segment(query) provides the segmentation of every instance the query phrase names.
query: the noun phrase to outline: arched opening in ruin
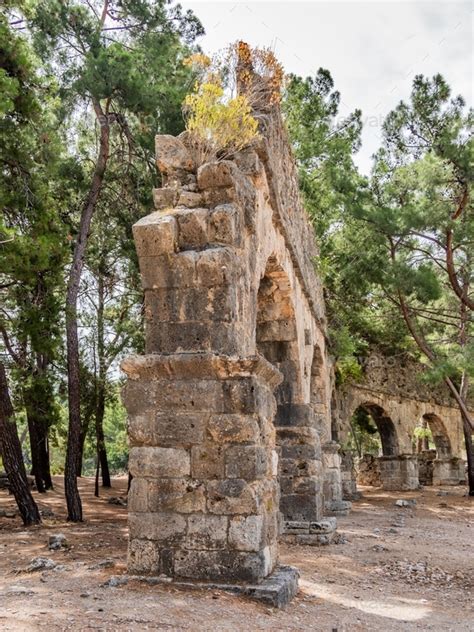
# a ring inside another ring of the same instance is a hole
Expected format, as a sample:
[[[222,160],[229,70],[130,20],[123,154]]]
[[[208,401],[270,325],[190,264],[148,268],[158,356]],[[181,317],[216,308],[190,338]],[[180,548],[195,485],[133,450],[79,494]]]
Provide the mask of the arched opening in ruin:
[[[268,260],[264,275],[260,283],[257,298],[256,338],[257,351],[282,372],[283,380],[275,392],[278,407],[284,405],[290,406],[298,401],[301,394],[301,382],[299,374],[299,356],[294,308],[292,303],[290,282],[287,275],[273,255]]]
[[[361,439],[365,433],[374,440],[365,444],[368,446],[367,450],[375,456],[395,456],[399,454],[399,445],[398,438],[394,423],[381,406],[368,402],[359,405],[354,412],[352,416],[351,423],[353,431],[352,434],[355,442],[360,444]],[[361,457],[364,450],[364,445],[358,445],[358,450]],[[359,431],[359,439],[357,439],[356,434],[357,428]]]
[[[452,453],[451,443],[444,424],[440,417],[433,413],[430,413],[423,415],[422,420],[424,427],[430,431],[432,442],[436,451],[436,455],[438,458],[449,457]],[[429,434],[427,437],[428,441],[428,448],[431,447]]]
[[[257,351],[262,355],[281,372],[283,379],[275,391],[277,410],[275,419],[277,452],[279,457],[278,474],[280,489],[280,509],[285,521],[304,521],[320,519],[322,512],[319,439],[315,427],[315,416],[310,402],[304,402],[300,352],[291,285],[288,276],[275,257],[271,256],[268,260],[259,288],[257,297],[256,340]]]
[[[324,417],[327,413],[327,406],[325,388],[323,377],[324,361],[320,347],[316,344],[313,349],[313,357],[311,366],[310,385],[310,403],[316,418],[316,428],[320,429],[324,422]]]
[[[464,478],[462,460],[452,457],[452,445],[444,423],[440,417],[433,413],[426,413],[422,417],[415,431],[415,451],[418,457],[420,483],[424,485],[441,484],[455,484]]]
[[[357,455],[357,484],[380,487],[384,484],[381,468],[381,461],[393,458],[399,455],[399,442],[395,426],[392,420],[381,406],[372,402],[366,402],[356,407],[351,419],[350,447]]]

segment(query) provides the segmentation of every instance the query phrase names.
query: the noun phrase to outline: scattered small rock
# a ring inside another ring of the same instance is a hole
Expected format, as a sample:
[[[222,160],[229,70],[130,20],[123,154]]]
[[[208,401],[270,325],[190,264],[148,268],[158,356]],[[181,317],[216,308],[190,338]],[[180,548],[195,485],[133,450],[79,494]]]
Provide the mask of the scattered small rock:
[[[17,512],[13,510],[6,510],[0,509],[0,517],[11,518],[15,518],[17,514]]]
[[[437,492],[437,496],[448,496],[449,494],[449,492],[445,490],[440,490]]]
[[[50,570],[54,569],[57,565],[51,558],[36,557],[31,560],[29,565],[26,569],[26,572],[35,572],[41,570]]]
[[[373,551],[377,552],[381,552],[388,551],[389,549],[383,545],[377,544],[372,547],[372,548]]]
[[[407,500],[403,499],[397,499],[394,506],[403,507],[415,506],[417,503],[416,499],[411,499]]]
[[[50,509],[49,508],[45,508],[40,510],[40,515],[44,518],[53,518],[55,517],[55,513]]]
[[[68,548],[68,545],[65,534],[60,533],[50,536],[48,542],[48,550],[59,550],[63,548]]]
[[[395,506],[401,507],[405,507],[409,506],[409,502],[403,499],[399,499],[395,501]]]
[[[19,585],[13,585],[8,588],[8,591],[7,591],[9,595],[30,596],[34,594],[34,591],[29,588]]]
[[[128,577],[124,576],[112,576],[108,581],[103,584],[104,587],[115,587],[123,585],[126,585],[128,582]]]
[[[125,497],[119,496],[121,497],[110,497],[107,499],[107,503],[121,506],[127,506],[127,498]]]
[[[105,559],[93,565],[89,566],[89,570],[94,570],[106,568],[110,568],[114,566],[115,566],[115,561],[112,559]]]

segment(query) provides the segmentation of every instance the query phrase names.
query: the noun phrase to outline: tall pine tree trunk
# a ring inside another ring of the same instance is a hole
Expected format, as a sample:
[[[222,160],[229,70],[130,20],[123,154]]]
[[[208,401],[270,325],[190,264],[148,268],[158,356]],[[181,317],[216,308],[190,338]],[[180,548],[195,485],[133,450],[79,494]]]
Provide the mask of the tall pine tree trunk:
[[[100,126],[100,139],[99,152],[89,193],[81,215],[80,225],[75,245],[72,264],[68,280],[66,304],[66,339],[67,355],[69,422],[65,470],[65,490],[69,521],[82,521],[82,505],[77,484],[77,474],[81,453],[81,411],[80,370],[77,303],[80,283],[92,218],[101,191],[109,154],[109,127],[107,115],[103,111],[99,103],[95,101],[94,106],[97,120]]]
[[[104,316],[105,292],[103,272],[104,262],[100,262],[98,280],[98,301],[97,324],[97,346],[99,369],[97,384],[97,397],[95,418],[96,428],[97,453],[102,475],[102,485],[107,488],[111,488],[111,483],[103,425],[105,411],[106,385],[106,363],[105,352],[104,329]]]
[[[24,525],[40,524],[41,520],[39,511],[30,491],[20,445],[16,424],[13,417],[14,413],[10,397],[4,364],[0,362],[0,451],[9,482],[9,485],[17,503]]]

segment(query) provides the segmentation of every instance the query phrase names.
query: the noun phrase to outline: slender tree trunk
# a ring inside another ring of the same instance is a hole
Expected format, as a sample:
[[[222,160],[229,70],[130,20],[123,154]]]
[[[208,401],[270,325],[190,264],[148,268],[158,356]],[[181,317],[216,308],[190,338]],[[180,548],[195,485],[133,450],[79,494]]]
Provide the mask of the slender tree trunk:
[[[48,429],[43,425],[40,430],[39,454],[41,471],[44,484],[46,490],[50,490],[53,489],[53,483],[51,474]]]
[[[31,472],[35,479],[36,488],[39,493],[45,493],[46,491],[44,484],[42,473],[41,462],[39,447],[39,439],[35,422],[27,412],[27,418],[29,431],[32,466],[32,472]]]
[[[96,465],[95,482],[94,495],[95,497],[99,497],[99,475],[100,463],[99,456],[97,453],[96,460]]]
[[[96,424],[96,431],[97,451],[102,477],[102,483],[103,487],[111,488],[111,483],[103,425],[105,410],[106,367],[104,333],[104,317],[105,291],[103,273],[103,267],[106,263],[100,262],[99,268],[98,285],[98,302],[97,325],[97,347],[99,367],[99,371],[97,385],[97,396],[95,420]]]
[[[29,435],[32,461],[32,473],[35,478],[36,487],[39,493],[43,493],[47,490],[53,487],[50,469],[50,464],[48,446],[48,425],[47,412],[49,408],[47,401],[40,401],[43,395],[42,392],[40,400],[34,388],[25,388],[23,391],[23,400],[25,404]],[[49,397],[49,393],[44,393],[45,397]]]
[[[9,483],[19,509],[24,525],[40,524],[41,520],[39,511],[30,491],[25,468],[22,456],[21,447],[13,415],[14,413],[9,393],[8,384],[3,363],[0,362],[0,450],[4,466],[8,477]]]
[[[89,193],[82,212],[79,230],[74,250],[73,260],[68,281],[66,305],[66,334],[68,382],[69,423],[65,470],[65,490],[69,521],[82,521],[82,505],[77,484],[77,473],[80,459],[81,425],[81,412],[80,375],[77,304],[79,288],[92,217],[101,191],[109,154],[109,126],[107,116],[102,110],[100,104],[96,102],[94,106],[96,117],[101,127],[99,153]]]
[[[474,452],[472,434],[470,427],[467,421],[463,417],[463,428],[465,443],[467,459],[467,470],[468,478],[469,496],[474,496]]]

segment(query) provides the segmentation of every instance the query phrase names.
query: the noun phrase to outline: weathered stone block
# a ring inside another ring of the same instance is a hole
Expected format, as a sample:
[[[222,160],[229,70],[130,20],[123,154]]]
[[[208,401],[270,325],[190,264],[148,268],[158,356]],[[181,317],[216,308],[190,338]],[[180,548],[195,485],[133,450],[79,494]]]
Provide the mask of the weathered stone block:
[[[337,527],[337,519],[333,517],[328,517],[318,521],[314,521],[310,522],[309,527],[309,533],[331,533],[335,531]]]
[[[181,253],[156,256],[140,256],[139,261],[142,283],[143,290],[162,288],[186,288],[193,287],[197,284],[196,267],[196,260],[197,254],[193,251],[186,251]]]
[[[122,389],[122,400],[126,408],[129,415],[147,414],[147,413],[152,411],[156,405],[156,389],[155,385],[152,381],[138,380],[128,380]]]
[[[181,191],[177,205],[188,208],[198,208],[203,206],[203,197],[200,193],[191,191],[181,190]]]
[[[220,481],[209,481],[207,484],[207,491],[208,495],[207,508],[210,513],[225,515],[230,514],[254,514],[258,513],[261,497],[258,488],[241,479],[232,479]]]
[[[231,519],[229,525],[229,545],[233,548],[243,551],[260,551],[263,537],[264,517],[261,515],[254,515],[252,516],[239,516]]]
[[[128,547],[127,566],[128,573],[144,573],[159,574],[159,567],[160,558],[159,547],[160,546],[149,540],[140,540],[135,538],[130,540]]]
[[[230,478],[243,479],[249,481],[259,479],[265,476],[268,468],[268,457],[266,449],[258,446],[232,446],[227,448],[225,456],[225,475]]]
[[[209,445],[194,446],[191,450],[191,472],[193,477],[199,479],[212,479],[216,478],[220,479],[224,477],[224,472],[225,460],[224,462],[225,452],[223,446]]]
[[[197,175],[197,181],[199,189],[203,190],[211,188],[225,187],[229,187],[233,186],[235,181],[241,177],[242,175],[236,164],[231,161],[220,161],[218,162],[210,162],[205,164],[198,168]]]
[[[213,415],[208,422],[207,427],[207,431],[211,439],[219,443],[255,443],[259,441],[260,432],[258,422],[255,416],[236,414],[226,414],[224,415]]]
[[[187,210],[176,212],[176,218],[178,222],[179,230],[179,234],[178,243],[180,250],[187,250],[200,248],[204,246],[209,242],[208,231],[209,212],[208,209],[200,208],[201,209]]]
[[[152,512],[167,512],[190,513],[205,511],[206,502],[205,493],[205,487],[203,483],[199,481],[186,479],[154,479],[147,482],[147,511]]]
[[[237,318],[239,287],[225,285],[206,288],[199,287],[180,289],[173,288],[169,289],[163,288],[145,291],[145,317],[147,324],[166,322],[172,321],[179,322],[196,321],[200,319],[206,321],[213,320],[227,322],[233,322]]]
[[[148,324],[146,331],[145,349],[147,353],[174,353],[184,351],[204,352],[217,351],[230,355],[237,354],[242,347],[243,333],[237,328],[235,323],[213,320],[198,321],[174,322],[154,322]]]
[[[204,514],[202,515],[192,515],[188,517],[188,527],[185,545],[186,549],[203,550],[217,550],[225,548],[227,543],[227,538],[228,518],[223,516]]]
[[[197,281],[201,286],[206,287],[219,286],[233,283],[240,277],[243,272],[241,263],[235,250],[229,247],[213,247],[194,254],[196,254],[196,263]]]
[[[320,462],[313,459],[309,460],[300,459],[298,460],[280,458],[280,471],[283,476],[306,477],[316,476],[320,469]]]
[[[317,494],[310,494],[306,495],[300,494],[294,494],[292,495],[282,495],[280,499],[280,510],[283,514],[286,520],[301,521],[316,521],[320,519],[322,511],[321,501]]]
[[[163,188],[153,188],[153,197],[154,207],[158,210],[169,209],[174,207],[177,203],[180,194],[178,189],[173,187],[167,187]]]
[[[242,230],[240,223],[240,215],[237,206],[233,204],[224,204],[215,207],[210,216],[209,233],[209,242],[214,243],[227,244],[237,246],[241,246]]]
[[[194,171],[195,165],[190,153],[181,140],[171,135],[157,135],[155,138],[155,149],[156,161],[158,168],[162,173],[167,174],[171,173],[176,170]]]
[[[259,582],[268,574],[271,562],[265,552],[251,553],[232,551],[187,551],[181,550],[175,554],[174,570],[177,577],[218,581]]]
[[[297,335],[296,326],[294,320],[270,320],[259,324],[257,341],[261,342],[278,340],[279,341],[293,341],[297,339]]]
[[[157,413],[149,412],[148,414],[130,415],[128,428],[130,444],[168,447],[189,447],[203,442],[207,418],[206,414],[201,412],[181,413]]]
[[[160,380],[155,382],[157,392],[156,397],[157,406],[160,412],[172,411],[182,413],[191,413],[211,411],[214,412],[224,412],[224,396],[221,382],[217,380],[197,379],[191,379],[189,380]]]
[[[136,513],[141,512],[148,512],[148,483],[147,479],[141,478],[133,478],[131,482],[130,488],[127,499],[128,499],[128,511]]]
[[[293,426],[310,427],[314,426],[314,411],[306,404],[279,404],[275,419],[275,426]]]
[[[248,176],[255,176],[259,174],[264,169],[259,159],[257,154],[254,150],[250,149],[245,149],[235,154],[234,160],[238,167],[240,171],[244,174]]]
[[[129,470],[133,477],[143,477],[156,478],[189,476],[191,468],[189,451],[183,449],[156,447],[134,447],[130,450],[129,461]]]
[[[320,452],[315,445],[313,445],[309,444],[297,445],[287,445],[283,444],[281,447],[281,455],[283,459],[294,459],[315,460],[320,458]]]
[[[271,419],[275,409],[275,399],[271,390],[265,385],[254,377],[239,378],[241,379],[227,380],[223,383],[223,389],[225,401],[225,411],[230,413],[237,412],[245,414],[259,413],[264,418]]]
[[[154,212],[135,223],[132,229],[137,252],[140,260],[143,257],[156,257],[173,253],[177,250],[178,244],[178,236],[177,223],[174,217],[169,215],[164,215],[159,212]]]
[[[183,515],[172,512],[161,512],[159,513],[129,513],[128,519],[130,538],[132,539],[151,540],[155,542],[171,544],[172,543],[178,543],[182,541],[186,531],[186,519]]]

